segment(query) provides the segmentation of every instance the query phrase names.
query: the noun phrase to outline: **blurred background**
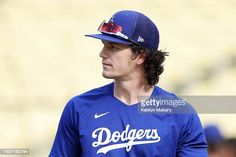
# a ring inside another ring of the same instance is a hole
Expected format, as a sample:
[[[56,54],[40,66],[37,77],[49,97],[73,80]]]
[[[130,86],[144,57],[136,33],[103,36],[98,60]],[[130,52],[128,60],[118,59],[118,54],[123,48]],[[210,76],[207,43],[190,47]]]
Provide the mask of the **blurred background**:
[[[235,19],[236,11],[236,0],[210,0],[204,1],[190,0],[166,1],[156,0],[131,0],[127,1],[105,0],[43,0],[39,1],[27,0],[0,0],[0,125],[0,148],[30,148],[30,156],[37,157],[47,156],[51,148],[55,135],[60,117],[66,102],[72,97],[93,88],[101,86],[112,81],[103,78],[101,74],[102,70],[101,61],[98,55],[102,47],[101,41],[84,37],[84,34],[97,33],[97,28],[104,19],[109,19],[117,10],[130,9],[142,12],[151,18],[157,25],[160,31],[160,49],[171,52],[165,63],[165,70],[158,85],[163,88],[179,95],[236,95],[236,23]],[[216,124],[225,137],[236,137],[236,114],[199,114],[203,125]]]

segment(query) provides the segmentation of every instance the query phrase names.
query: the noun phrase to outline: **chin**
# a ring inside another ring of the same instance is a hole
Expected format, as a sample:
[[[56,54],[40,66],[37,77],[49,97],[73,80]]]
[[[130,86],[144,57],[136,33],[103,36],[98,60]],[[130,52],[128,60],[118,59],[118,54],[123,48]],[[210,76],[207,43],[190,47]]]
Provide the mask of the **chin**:
[[[102,76],[105,78],[110,79],[114,79],[116,77],[111,74],[105,73],[107,72],[102,72]]]

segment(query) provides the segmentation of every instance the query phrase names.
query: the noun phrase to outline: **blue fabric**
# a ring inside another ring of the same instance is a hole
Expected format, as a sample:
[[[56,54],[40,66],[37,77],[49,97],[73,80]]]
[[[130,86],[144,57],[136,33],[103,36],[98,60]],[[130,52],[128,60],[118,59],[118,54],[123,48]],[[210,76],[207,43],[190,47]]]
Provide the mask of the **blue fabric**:
[[[204,132],[206,137],[206,141],[209,143],[219,144],[219,143],[223,141],[223,137],[220,131],[217,126],[212,125],[208,125],[210,126],[206,126],[204,129]]]
[[[207,145],[201,124],[196,112],[189,114],[142,114],[138,112],[138,103],[131,106],[128,106],[113,96],[113,92],[114,82],[103,87],[97,88],[73,98],[69,101],[65,107],[60,120],[56,136],[49,156],[52,157],[114,157],[207,157]],[[151,96],[159,95],[170,96],[176,96],[156,86]]]

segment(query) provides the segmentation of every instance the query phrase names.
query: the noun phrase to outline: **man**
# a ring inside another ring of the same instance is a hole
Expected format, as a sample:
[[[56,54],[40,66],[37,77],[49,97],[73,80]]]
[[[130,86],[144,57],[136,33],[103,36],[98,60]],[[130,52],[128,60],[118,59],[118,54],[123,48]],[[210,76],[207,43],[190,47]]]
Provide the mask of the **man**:
[[[205,127],[204,130],[205,135],[208,146],[208,156],[211,157],[221,157],[221,155],[222,143],[224,139],[223,136],[220,131],[218,127],[214,125],[209,125]]]
[[[153,113],[143,114],[139,112],[140,103],[139,96],[166,96],[177,97],[174,95],[154,85],[159,82],[159,76],[163,71],[163,62],[167,53],[158,50],[159,40],[159,33],[155,24],[147,17],[141,13],[135,11],[125,10],[115,13],[108,22],[103,22],[98,29],[102,34],[92,34],[87,36],[100,39],[104,45],[99,55],[102,59],[103,77],[114,80],[114,82],[99,88],[94,89],[71,99],[66,105],[61,118],[56,136],[52,149],[49,156],[52,157],[61,156],[72,157],[76,156],[87,157],[102,157],[106,156],[113,157],[152,157],[156,156],[169,157],[207,157],[207,147],[202,127],[196,112],[189,114],[179,114]]]
[[[236,157],[236,138],[230,138],[223,141],[221,152],[222,150],[222,157]]]

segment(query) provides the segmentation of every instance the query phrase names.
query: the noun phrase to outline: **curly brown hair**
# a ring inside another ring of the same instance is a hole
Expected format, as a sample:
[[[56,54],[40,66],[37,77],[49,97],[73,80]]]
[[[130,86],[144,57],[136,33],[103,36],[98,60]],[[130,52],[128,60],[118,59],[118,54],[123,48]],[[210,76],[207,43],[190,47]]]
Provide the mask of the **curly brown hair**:
[[[162,73],[164,70],[163,62],[165,61],[166,55],[167,57],[169,53],[161,50],[158,50],[148,49],[135,44],[134,44],[130,46],[133,53],[135,57],[135,58],[139,55],[144,55],[145,57],[144,65],[145,77],[149,85],[154,85],[158,83],[159,81],[159,77]]]

